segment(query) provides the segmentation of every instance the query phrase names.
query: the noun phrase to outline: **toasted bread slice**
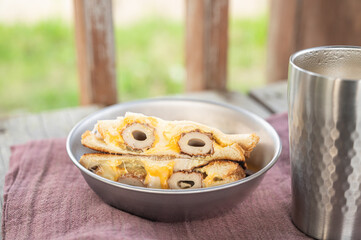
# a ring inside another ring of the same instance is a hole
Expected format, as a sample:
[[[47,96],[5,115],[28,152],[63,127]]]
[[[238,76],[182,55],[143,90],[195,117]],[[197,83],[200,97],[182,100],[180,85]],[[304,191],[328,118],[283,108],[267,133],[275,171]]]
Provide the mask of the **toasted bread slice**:
[[[85,154],[81,157],[79,162],[87,169],[94,173],[110,180],[117,181],[121,176],[129,175],[136,178],[143,179],[145,178],[147,174],[142,161],[138,157],[130,156],[124,156],[108,154],[92,153],[88,153],[90,154]]]
[[[243,168],[236,162],[225,160],[210,161],[212,162],[187,159],[167,159],[155,157],[150,158],[142,156],[105,154],[93,153],[91,154],[85,154],[81,157],[80,162],[85,168],[101,176],[110,180],[133,185],[153,188],[174,189],[182,189],[208,187],[215,186],[235,181],[244,178],[245,174]]]
[[[254,134],[238,134],[228,135],[223,133],[217,129],[208,127],[201,124],[189,121],[166,121],[158,118],[145,116],[141,114],[131,113],[127,113],[124,117],[120,117],[115,120],[102,120],[97,123],[92,131],[86,131],[82,136],[82,144],[87,147],[96,150],[109,153],[122,154],[130,154],[144,156],[165,156],[173,158],[187,158],[208,161],[226,159],[236,161],[245,161],[245,156],[248,157],[250,153],[259,141],[259,137]]]
[[[211,162],[205,166],[194,168],[193,171],[203,173],[203,178],[202,187],[208,187],[221,185],[239,180],[246,177],[245,170],[237,163],[232,161],[222,160],[224,161],[217,160]]]

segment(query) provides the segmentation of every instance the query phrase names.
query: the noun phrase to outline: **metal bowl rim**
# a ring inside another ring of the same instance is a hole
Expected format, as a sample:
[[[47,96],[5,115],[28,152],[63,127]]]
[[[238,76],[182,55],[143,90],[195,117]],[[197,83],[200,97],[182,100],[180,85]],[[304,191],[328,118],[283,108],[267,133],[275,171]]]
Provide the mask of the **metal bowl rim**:
[[[242,108],[228,104],[216,102],[208,100],[203,100],[188,98],[181,98],[161,97],[163,98],[145,99],[132,101],[124,103],[119,103],[101,109],[85,117],[76,124],[69,133],[66,142],[66,149],[69,156],[72,161],[81,172],[86,174],[91,177],[103,182],[123,189],[141,192],[160,194],[190,194],[210,192],[230,188],[253,180],[259,177],[265,173],[277,162],[282,150],[282,146],[280,138],[276,131],[270,124],[260,117]],[[76,129],[80,127],[85,122],[90,118],[103,112],[108,111],[113,108],[117,108],[120,106],[127,106],[136,105],[144,103],[157,102],[167,102],[165,101],[188,102],[195,102],[215,105],[239,112],[250,117],[259,122],[272,134],[272,137],[275,141],[276,152],[270,162],[260,170],[250,176],[234,182],[212,187],[204,188],[183,190],[165,189],[158,189],[139,187],[116,182],[102,177],[88,170],[79,163],[73,154],[71,150],[70,142]]]
[[[361,51],[361,46],[338,45],[337,45],[331,45],[327,46],[322,46],[304,49],[296,52],[290,56],[289,61],[290,65],[295,69],[296,69],[301,72],[305,73],[309,75],[326,79],[332,80],[341,79],[337,77],[333,77],[317,73],[307,70],[304,69],[295,64],[295,59],[301,55],[312,52],[317,51],[330,49],[331,50],[343,50],[341,49],[348,50],[354,50]],[[361,81],[361,79],[345,79],[347,78],[341,80],[345,81],[356,82]]]

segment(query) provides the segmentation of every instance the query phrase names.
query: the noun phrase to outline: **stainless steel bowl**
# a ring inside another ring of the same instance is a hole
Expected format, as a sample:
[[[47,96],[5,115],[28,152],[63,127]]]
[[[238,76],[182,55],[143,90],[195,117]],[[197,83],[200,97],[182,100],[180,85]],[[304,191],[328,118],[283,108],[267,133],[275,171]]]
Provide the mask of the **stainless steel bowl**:
[[[211,217],[224,214],[236,204],[244,200],[260,183],[264,175],[276,162],[281,152],[281,145],[279,137],[275,130],[265,121],[259,117],[238,107],[206,101],[167,98],[137,101],[114,105],[103,109],[87,117],[78,123],[71,131],[67,140],[67,151],[72,161],[80,170],[87,183],[104,202],[124,211],[149,219],[169,222]],[[219,129],[226,133],[249,133],[254,132],[260,136],[260,142],[255,149],[247,163],[253,173],[244,179],[231,183],[219,186],[201,189],[183,190],[172,190],[154,189],[132,186],[108,180],[93,173],[84,168],[79,162],[81,156],[92,151],[82,146],[81,141],[81,135],[87,130],[91,130],[96,122],[101,119],[113,119],[126,113],[127,111],[136,112],[158,117],[168,120],[190,120],[202,123]]]

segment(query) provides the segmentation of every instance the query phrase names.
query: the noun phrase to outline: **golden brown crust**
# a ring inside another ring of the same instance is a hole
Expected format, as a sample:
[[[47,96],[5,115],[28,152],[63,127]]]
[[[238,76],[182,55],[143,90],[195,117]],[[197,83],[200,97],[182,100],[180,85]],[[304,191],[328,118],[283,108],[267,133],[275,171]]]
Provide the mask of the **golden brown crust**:
[[[137,186],[141,186],[141,182],[145,186],[144,182],[147,175],[147,171],[144,167],[143,160],[147,161],[148,157],[139,157],[128,155],[118,155],[95,153],[88,153],[90,154],[85,154],[81,157],[80,162],[84,167],[96,174],[114,181],[119,181],[125,183],[130,183],[137,184]],[[227,160],[215,160],[203,165],[189,169],[174,171],[174,173],[179,173],[192,174],[199,173],[202,177],[202,187],[208,187],[215,186],[239,180],[246,176],[244,171],[238,162]]]
[[[143,181],[146,175],[143,163],[139,159],[138,157],[132,156],[128,156],[108,154],[94,153],[89,153],[82,156],[79,161],[81,165],[98,175],[105,177],[112,176],[114,181],[118,181],[118,178],[136,178]]]
[[[203,187],[208,187],[220,185],[232,182],[245,178],[246,176],[244,169],[236,162],[227,160],[215,160],[217,161],[212,161],[208,164],[202,167],[195,168],[194,170],[203,174]]]
[[[94,149],[110,153],[129,154],[152,155],[162,155],[179,157],[183,157],[188,154],[190,158],[209,161],[219,159],[229,159],[239,161],[243,161],[247,155],[248,157],[259,139],[255,134],[223,134],[220,130],[197,123],[189,121],[167,121],[154,117],[150,117],[135,113],[126,113],[124,117],[118,118],[114,120],[108,120],[98,121],[96,128],[102,137],[98,139],[105,141],[109,146],[96,146],[99,141],[94,141],[90,143],[83,140],[83,144]],[[150,124],[156,133],[157,139],[149,149],[141,150],[137,149],[123,142],[119,127],[124,128],[123,123],[127,126],[134,123]],[[181,151],[178,143],[180,136],[192,132],[199,132],[203,134],[207,134],[210,140],[213,144],[210,145],[207,140],[207,147],[202,149],[188,148],[183,144],[188,151]],[[206,151],[210,148],[210,152]]]
[[[253,133],[249,135],[247,143],[246,141],[239,142],[240,147],[244,149],[244,155],[248,158],[249,158],[251,153],[256,146],[260,139],[261,138],[254,133]]]
[[[188,155],[165,154],[149,155],[142,153],[131,151],[125,150],[115,146],[111,146],[107,144],[102,140],[98,138],[88,130],[82,136],[81,142],[84,146],[94,150],[106,153],[114,154],[144,156],[168,159],[175,158],[190,158]],[[227,148],[227,154],[223,154],[226,152],[215,152],[215,154],[206,156],[198,156],[192,157],[192,159],[197,160],[209,161],[227,159],[235,161],[245,161],[245,158],[243,154],[244,150],[237,144],[233,144]]]

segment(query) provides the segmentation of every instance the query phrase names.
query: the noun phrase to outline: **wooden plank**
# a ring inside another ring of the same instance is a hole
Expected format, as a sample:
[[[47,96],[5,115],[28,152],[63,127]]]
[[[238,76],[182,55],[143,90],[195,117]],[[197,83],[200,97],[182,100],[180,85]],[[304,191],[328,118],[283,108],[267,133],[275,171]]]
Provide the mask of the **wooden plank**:
[[[98,106],[92,105],[94,106],[90,106],[79,108],[75,111],[72,109],[66,109],[64,113],[64,115],[65,113],[70,120],[73,127],[74,126],[80,121],[84,118],[88,116],[90,114],[101,108],[102,107]]]
[[[47,112],[36,115],[39,116],[41,124],[45,130],[47,138],[66,137],[70,131],[75,125],[79,121],[85,117],[99,108],[98,106],[88,106],[87,108],[69,109]]]
[[[320,0],[316,1],[310,0],[304,0],[300,2],[298,17],[299,16],[298,30],[296,38],[296,43],[297,49],[300,49],[324,45],[361,45],[361,1],[357,0],[345,0],[341,1],[337,0]]]
[[[41,120],[41,115],[37,114],[29,114],[28,116],[21,118],[24,119],[24,125],[26,128],[26,133],[30,138],[31,140],[44,138],[48,137],[47,133],[42,121]],[[20,138],[22,133],[20,131]],[[18,144],[21,142],[15,142]]]
[[[287,103],[287,82],[285,81],[281,81],[281,82],[270,84],[265,87],[260,88],[251,90],[249,95],[255,100],[262,105],[272,113],[279,113],[286,112],[288,108]]]
[[[114,36],[112,14],[112,4],[111,0],[74,0],[75,18],[75,29],[78,65],[78,70],[81,104],[94,104],[109,105],[117,102],[116,72],[115,69],[115,53]]]
[[[282,79],[287,79],[288,65],[288,61],[291,54],[296,51],[303,49],[317,46],[332,45],[361,45],[361,15],[359,14],[361,10],[361,1],[357,0],[346,0],[342,1],[336,0],[320,0],[316,1],[312,0],[275,0],[271,2],[271,9],[269,31],[268,60],[267,70],[268,82],[278,81]]]
[[[9,162],[11,151],[9,147],[5,146],[0,146],[0,183],[0,192],[1,196],[2,196],[3,190],[4,181],[5,175],[9,167]],[[3,198],[1,197],[0,199],[2,199]]]
[[[0,223],[2,219],[3,200],[3,190],[5,178],[5,175],[9,167],[9,160],[8,160],[10,157],[10,147],[0,146],[0,205],[1,209],[0,218]],[[1,240],[2,236],[0,234],[0,240]],[[0,231],[1,229],[1,224],[0,226]]]
[[[263,118],[266,118],[270,116],[270,111],[265,108],[252,99],[247,96],[244,95],[237,92],[215,91],[202,91],[204,92],[190,93],[179,95],[179,97],[183,98],[198,99],[212,101],[229,104],[242,108],[254,113],[259,116]]]
[[[296,51],[296,37],[297,33],[296,22],[296,15],[297,4],[298,0],[274,0],[270,2],[270,19],[268,32],[267,63],[267,80],[269,83],[279,81],[282,79],[287,79],[288,65],[289,57],[292,53]]]
[[[30,141],[32,138],[29,134],[28,130],[25,123],[24,119],[27,115],[23,116],[20,116],[12,118],[10,118],[1,122],[1,125],[5,132],[4,134],[0,136],[0,142],[2,146],[9,146],[13,144],[27,142],[25,141]]]
[[[0,146],[3,146],[7,144],[7,139],[9,135],[8,132],[7,128],[7,124],[6,123],[8,118],[1,120],[0,121]]]
[[[229,4],[228,0],[186,0],[186,64],[187,74],[186,91],[217,90],[226,90],[227,66],[228,31],[228,9]]]
[[[72,127],[73,127],[72,122],[66,113],[66,111],[59,111],[61,112],[57,112],[42,114],[40,116],[41,120],[46,132],[47,137],[51,137],[56,138],[64,137],[64,134],[68,134]]]

